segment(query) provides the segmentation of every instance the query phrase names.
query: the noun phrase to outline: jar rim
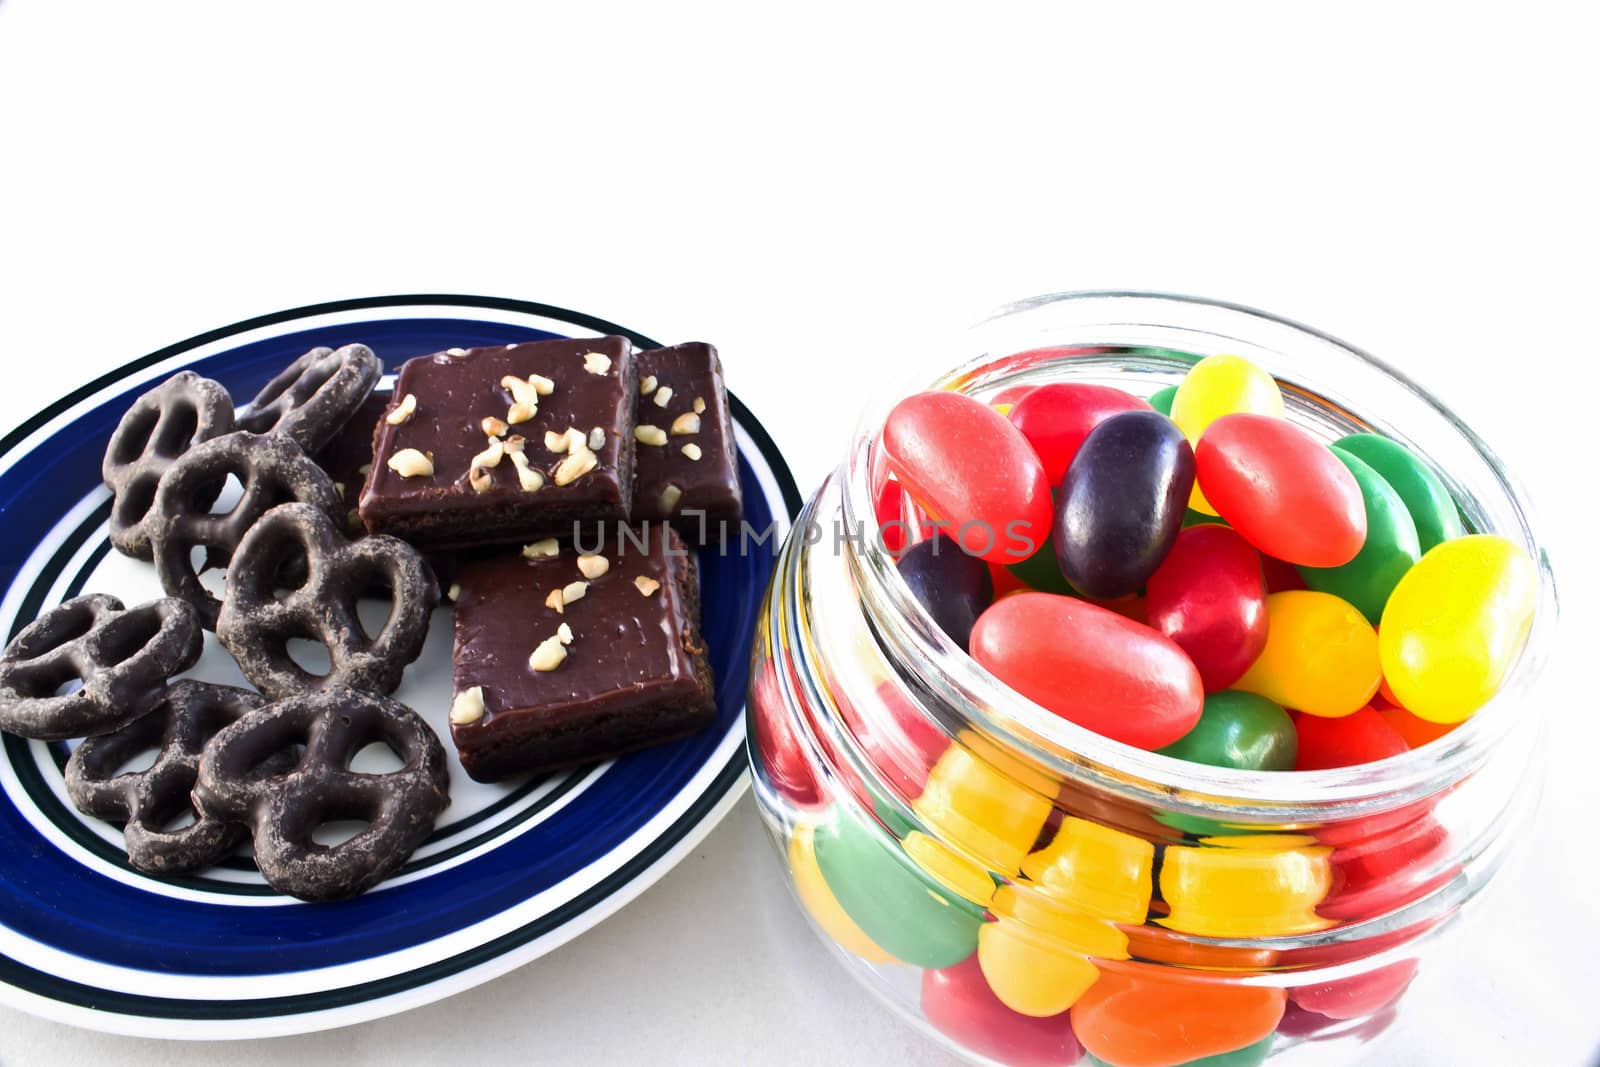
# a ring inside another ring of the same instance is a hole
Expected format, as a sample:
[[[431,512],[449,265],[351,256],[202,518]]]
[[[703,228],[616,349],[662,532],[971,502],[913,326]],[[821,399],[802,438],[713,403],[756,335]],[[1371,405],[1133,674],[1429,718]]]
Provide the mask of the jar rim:
[[[975,381],[1004,384],[1006,359],[1018,353],[983,351],[930,382],[924,379],[868,405],[859,421],[842,473],[842,515],[853,536],[843,549],[880,640],[966,724],[1020,749],[1052,773],[1085,780],[1135,799],[1157,795],[1165,806],[1213,812],[1221,805],[1243,820],[1281,823],[1351,816],[1429,795],[1470,774],[1510,729],[1535,718],[1536,710],[1522,707],[1548,656],[1559,609],[1549,555],[1535,536],[1533,510],[1525,490],[1486,443],[1445,405],[1401,371],[1340,338],[1246,305],[1153,291],[1089,290],[1047,294],[1005,305],[972,326],[967,340],[997,326],[1015,325],[1034,313],[1068,314],[1084,340],[1055,337],[1055,346],[1104,344],[1119,331],[1129,335],[1168,328],[1217,336],[1271,353],[1274,341],[1314,346],[1318,355],[1370,374],[1429,410],[1439,433],[1451,433],[1482,465],[1483,480],[1509,509],[1510,526],[1487,529],[1522,545],[1536,565],[1538,587],[1534,618],[1524,644],[1495,695],[1471,717],[1442,738],[1396,756],[1350,767],[1308,771],[1249,771],[1198,764],[1134,748],[1064,719],[1011,689],[981,666],[937,626],[904,580],[884,542],[875,504],[874,476],[883,466],[877,439],[888,410],[900,398],[919,389],[959,389]],[[1364,424],[1371,416],[1354,397],[1346,412]]]

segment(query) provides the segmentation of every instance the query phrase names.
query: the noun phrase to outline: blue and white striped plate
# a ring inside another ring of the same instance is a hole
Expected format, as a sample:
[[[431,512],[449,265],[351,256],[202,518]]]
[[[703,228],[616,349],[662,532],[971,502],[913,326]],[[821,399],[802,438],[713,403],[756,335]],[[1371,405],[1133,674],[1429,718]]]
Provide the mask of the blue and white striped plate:
[[[5,737],[0,760],[0,1001],[60,1021],[114,1032],[176,1038],[234,1038],[303,1032],[373,1019],[457,993],[547,953],[622,907],[680,860],[728,810],[746,783],[743,719],[748,650],[756,611],[779,543],[800,503],[793,480],[767,433],[734,399],[746,519],[758,531],[772,523],[776,536],[758,550],[702,555],[703,620],[717,682],[717,725],[694,738],[574,772],[496,786],[478,785],[452,765],[452,801],[435,832],[396,876],[353,902],[305,904],[270,891],[245,857],[188,877],[155,880],[129,868],[115,828],[78,814],[67,800],[61,775],[69,747]],[[602,320],[542,305],[503,299],[432,295],[357,299],[285,311],[215,330],[140,358],[55,402],[0,440],[0,639],[7,641],[44,608],[84,591],[111,592],[131,604],[161,594],[151,567],[110,552],[106,525],[111,499],[98,478],[105,441],[125,408],[151,385],[185,366],[222,382],[239,398],[251,396],[277,369],[313,345],[369,344],[392,369],[408,357],[438,350],[562,336],[626,335],[643,348],[657,342]],[[397,697],[424,714],[445,739],[451,680],[449,615],[443,609]],[[207,652],[193,675],[244,685],[229,657],[208,637]]]

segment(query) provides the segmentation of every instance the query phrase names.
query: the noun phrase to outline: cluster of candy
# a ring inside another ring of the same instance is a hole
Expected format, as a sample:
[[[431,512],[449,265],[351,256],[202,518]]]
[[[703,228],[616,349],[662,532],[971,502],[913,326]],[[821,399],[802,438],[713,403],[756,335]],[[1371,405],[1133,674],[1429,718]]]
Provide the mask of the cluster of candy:
[[[1498,690],[1532,623],[1537,582],[1535,565],[1518,545],[1494,534],[1468,534],[1449,491],[1425,462],[1395,440],[1360,432],[1327,445],[1287,418],[1277,381],[1240,356],[1217,355],[1198,361],[1180,383],[1145,400],[1109,387],[1064,383],[1035,386],[992,406],[953,391],[916,394],[897,404],[881,437],[889,471],[878,506],[907,582],[945,632],[1008,686],[1067,720],[1123,743],[1196,762],[1248,770],[1316,770],[1380,760],[1434,740],[1477,711]],[[906,547],[905,522],[928,537]]]

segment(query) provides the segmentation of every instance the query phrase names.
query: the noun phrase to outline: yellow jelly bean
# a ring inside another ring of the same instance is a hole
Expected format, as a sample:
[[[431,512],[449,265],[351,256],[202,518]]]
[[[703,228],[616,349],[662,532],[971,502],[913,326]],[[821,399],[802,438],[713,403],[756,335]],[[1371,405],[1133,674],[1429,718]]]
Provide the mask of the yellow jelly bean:
[[[1143,923],[1151,899],[1154,846],[1148,841],[1083,818],[1067,817],[1049,846],[1029,855],[1022,865],[1023,873],[1049,895],[1085,913],[1115,922],[1134,924]]]
[[[978,905],[987,906],[995,894],[995,882],[981,865],[951,849],[948,845],[919,831],[912,830],[902,842],[905,853],[938,883],[960,896]]]
[[[841,948],[870,963],[898,962],[874,942],[848,915],[829,889],[817,865],[814,851],[813,828],[807,824],[795,828],[788,847],[788,856],[794,885],[802,904],[813,919]]]
[[[1284,706],[1320,717],[1348,716],[1366,705],[1377,691],[1381,678],[1378,635],[1356,608],[1332,594],[1295,589],[1267,596],[1268,624],[1265,649],[1233,688],[1258,694]]]
[[[1523,549],[1501,536],[1471,535],[1437,544],[1406,572],[1391,594],[1381,618],[1379,642],[1383,675],[1400,704],[1417,717],[1439,724],[1453,724],[1468,718],[1497,691],[1524,642],[1533,619],[1538,581],[1536,566]]]
[[[1251,938],[1298,934],[1323,929],[1333,924],[1314,913],[1331,886],[1330,848],[1304,844],[1309,839],[1291,834],[1208,838],[1206,847],[1174,846],[1165,851],[1160,880],[1161,890],[1171,912],[1158,923],[1180,932],[1210,937]]]
[[[1244,358],[1234,355],[1220,354],[1204,358],[1193,366],[1179,385],[1172,401],[1170,416],[1193,446],[1206,428],[1217,419],[1227,414],[1246,413],[1282,417],[1284,413],[1283,399],[1277,383],[1270,375]],[[1217,514],[1202,495],[1197,484],[1192,491],[1189,507],[1209,515]]]
[[[913,806],[917,815],[938,836],[1001,874],[1014,875],[1042,829],[1052,807],[1051,798],[1032,790],[972,753],[963,743],[952,744],[931,769],[925,789]]]
[[[978,961],[990,988],[1004,1005],[1021,1014],[1040,1017],[1055,1016],[1068,1009],[1098,979],[1099,971],[1087,958],[1128,959],[1128,937],[1111,923],[1072,911],[1027,888],[1005,885],[996,894],[992,908],[997,918],[979,930]]]

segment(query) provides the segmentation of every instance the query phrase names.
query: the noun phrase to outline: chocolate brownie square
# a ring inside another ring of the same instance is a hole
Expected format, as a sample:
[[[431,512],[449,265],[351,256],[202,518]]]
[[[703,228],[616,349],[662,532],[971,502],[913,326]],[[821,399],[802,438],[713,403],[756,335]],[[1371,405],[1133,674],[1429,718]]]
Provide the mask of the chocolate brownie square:
[[[425,548],[455,548],[524,541],[546,534],[569,534],[576,522],[624,520],[632,500],[633,417],[637,380],[629,341],[616,336],[451,350],[407,361],[400,369],[392,400],[375,433],[373,467],[360,498],[359,513],[369,531],[394,534]]]
[[[371,393],[343,428],[313,458],[330,477],[346,503],[347,510],[345,532],[352,537],[362,537],[367,532],[356,507],[373,462],[373,440],[377,426],[387,411],[393,394],[388,388],[380,388]]]
[[[450,728],[464,768],[475,780],[488,781],[590,763],[687,736],[712,723],[715,714],[712,674],[699,627],[699,597],[695,559],[672,528],[660,523],[645,527],[608,528],[607,535],[558,544],[554,538],[467,562],[456,577],[454,686]]]
[[[684,536],[697,543],[716,542],[725,523],[736,536],[742,505],[732,419],[718,354],[711,344],[695,342],[641,352],[636,357],[640,387],[636,418],[636,445],[633,517],[636,521],[671,520]]]

